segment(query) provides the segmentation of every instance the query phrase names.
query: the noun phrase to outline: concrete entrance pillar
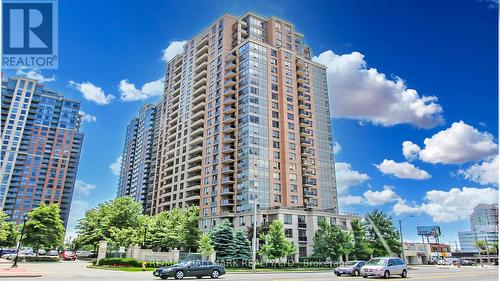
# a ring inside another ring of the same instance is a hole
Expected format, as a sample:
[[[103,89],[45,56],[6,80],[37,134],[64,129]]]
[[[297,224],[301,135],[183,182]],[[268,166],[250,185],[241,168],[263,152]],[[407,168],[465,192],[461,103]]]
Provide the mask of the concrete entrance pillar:
[[[99,260],[105,258],[106,258],[107,242],[108,241],[102,240],[100,241],[99,242],[98,252],[97,255],[97,264],[99,264]]]

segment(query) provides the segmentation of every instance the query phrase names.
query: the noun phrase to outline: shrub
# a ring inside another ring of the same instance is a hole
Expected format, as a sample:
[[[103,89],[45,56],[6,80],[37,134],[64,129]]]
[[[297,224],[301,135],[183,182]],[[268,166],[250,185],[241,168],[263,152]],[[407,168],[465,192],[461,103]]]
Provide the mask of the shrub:
[[[141,262],[137,261],[136,259],[130,258],[105,258],[99,260],[98,265],[101,266],[121,267],[139,267],[141,266]]]
[[[55,256],[56,257],[48,256],[37,256],[39,257],[25,256],[27,257],[19,258],[29,262],[57,262],[60,260],[59,257]]]

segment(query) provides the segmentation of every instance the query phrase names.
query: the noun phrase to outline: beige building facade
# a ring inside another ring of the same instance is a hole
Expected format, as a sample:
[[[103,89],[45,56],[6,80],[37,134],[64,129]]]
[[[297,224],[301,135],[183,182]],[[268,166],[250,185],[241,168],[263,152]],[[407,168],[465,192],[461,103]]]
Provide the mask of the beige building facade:
[[[258,209],[258,223],[275,219],[292,220],[292,224],[285,224],[290,239],[297,244],[301,256],[312,255],[312,241],[319,217],[326,217],[333,223],[349,228],[353,216],[339,214],[334,165],[332,133],[325,66],[311,61],[311,50],[304,42],[304,37],[291,23],[274,17],[264,18],[251,13],[239,17],[225,15],[186,43],[182,52],[170,60],[166,65],[164,94],[157,107],[155,151],[151,172],[152,186],[147,198],[151,214],[194,205],[200,207],[200,228],[206,232],[224,219],[230,219],[236,227],[247,227],[252,225],[254,207]]]

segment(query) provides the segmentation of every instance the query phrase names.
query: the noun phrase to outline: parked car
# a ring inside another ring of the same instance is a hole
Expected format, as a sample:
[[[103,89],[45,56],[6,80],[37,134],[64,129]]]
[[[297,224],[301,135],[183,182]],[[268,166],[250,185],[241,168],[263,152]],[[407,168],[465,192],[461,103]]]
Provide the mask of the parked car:
[[[16,249],[3,249],[1,250],[0,251],[0,256],[3,257],[5,255],[11,254],[15,254],[16,253]]]
[[[153,273],[153,275],[162,279],[166,279],[169,277],[173,277],[176,279],[182,279],[189,276],[193,277],[201,278],[205,276],[209,276],[212,278],[217,278],[222,275],[226,273],[224,266],[215,264],[209,261],[187,261],[168,267],[161,267],[156,269]]]
[[[397,257],[376,257],[378,258],[373,258],[368,261],[361,269],[361,273],[365,279],[370,276],[383,277],[387,279],[391,276],[399,275],[403,278],[407,278],[407,266],[405,262],[401,259]]]
[[[47,252],[46,255],[49,256],[58,256],[59,254],[60,253],[56,250],[51,250]]]
[[[39,249],[38,251],[38,255],[46,255],[47,252],[43,249]]]
[[[345,264],[334,269],[334,274],[338,275],[336,276],[340,276],[343,274],[348,274],[354,276],[359,276],[361,267],[366,264],[366,261],[360,260],[356,260],[358,261],[348,261],[344,263]]]
[[[461,259],[460,261],[460,265],[463,266],[471,266],[475,265],[475,262],[471,260],[467,260]]]
[[[63,250],[59,255],[62,260],[73,260],[73,261],[77,259],[77,256],[75,252],[71,251]]]

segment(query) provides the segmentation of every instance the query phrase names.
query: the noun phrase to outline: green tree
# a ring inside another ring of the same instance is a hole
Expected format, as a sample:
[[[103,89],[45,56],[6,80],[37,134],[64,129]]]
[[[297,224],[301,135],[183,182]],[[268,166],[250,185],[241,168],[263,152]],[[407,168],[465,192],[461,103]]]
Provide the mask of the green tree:
[[[223,222],[217,225],[215,229],[211,233],[211,239],[214,245],[214,249],[217,255],[217,260],[229,260],[233,258],[234,254],[233,231],[233,227],[229,220],[224,220]]]
[[[115,247],[122,246],[127,246],[134,243],[142,243],[140,232],[142,234],[143,224],[146,220],[142,212],[142,207],[140,203],[133,200],[129,195],[125,197],[119,197],[113,200],[102,203],[95,208],[86,212],[85,216],[78,223],[76,227],[78,235],[78,241],[80,245],[92,245],[96,246],[100,239],[109,241],[110,245]]]
[[[200,254],[201,252],[202,257],[208,257],[210,256],[215,252],[213,244],[211,239],[210,234],[203,234],[200,239],[199,244]]]
[[[18,234],[15,224],[12,222],[8,222],[7,220],[7,216],[4,212],[0,210],[0,246],[5,247],[13,246],[17,243],[16,239]]]
[[[43,248],[48,249],[54,249],[62,245],[65,231],[64,225],[60,215],[60,210],[58,206],[54,204],[46,205],[43,203],[39,206],[28,213],[28,219],[24,231],[25,235],[23,239],[24,245],[28,245],[34,248],[35,252],[37,253],[39,249]]]
[[[287,257],[295,253],[295,247],[292,242],[287,239],[284,230],[284,223],[280,220],[275,220],[269,225],[269,229],[267,233],[262,233],[260,237],[264,240],[264,244],[260,249],[259,253],[265,257],[270,260],[274,260],[282,258]]]
[[[184,233],[183,238],[184,236],[183,246],[187,248],[190,251],[198,247],[198,244],[200,240],[201,233],[199,229],[199,207],[193,206],[188,208],[182,209],[183,219],[183,229]]]
[[[363,226],[359,220],[355,220],[351,222],[354,245],[353,251],[348,255],[353,258],[351,259],[366,260],[370,259],[373,250],[370,244],[367,240],[367,235],[365,230]]]
[[[233,259],[237,262],[241,264],[244,261],[248,261],[251,257],[252,256],[251,245],[250,241],[247,239],[245,231],[240,229],[241,230],[235,230],[233,233],[233,247],[232,247],[234,251]]]
[[[349,253],[352,251],[354,246],[351,235],[347,232],[335,226],[333,226],[329,223],[324,218],[319,221],[319,229],[316,231],[314,239],[314,247],[315,255],[324,258],[328,258],[333,261],[338,259],[340,257]]]
[[[392,222],[391,218],[378,210],[374,210],[366,215],[363,221],[363,225],[366,231],[367,235],[367,239],[372,246],[373,250],[373,256],[379,256],[396,255],[401,253],[401,245],[400,240],[399,233]]]

